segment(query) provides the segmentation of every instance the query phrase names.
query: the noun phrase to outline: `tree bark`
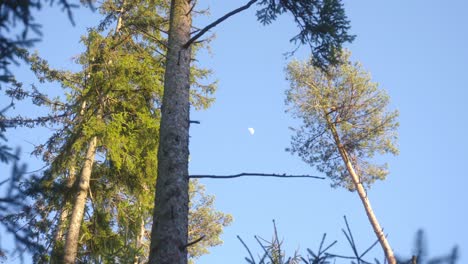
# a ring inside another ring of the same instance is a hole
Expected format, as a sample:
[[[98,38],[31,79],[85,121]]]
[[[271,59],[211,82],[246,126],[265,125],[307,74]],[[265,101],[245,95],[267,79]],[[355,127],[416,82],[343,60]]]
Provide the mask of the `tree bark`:
[[[160,137],[158,152],[158,171],[155,198],[155,205],[153,213],[153,223],[151,235],[151,242],[149,260],[149,264],[187,264],[188,214],[188,204],[189,200],[188,189],[189,180],[188,176],[189,136],[189,86],[191,47],[183,47],[190,40],[191,20],[191,0],[172,0],[171,3],[168,48],[164,81],[164,92],[161,112]]]
[[[387,260],[389,264],[397,264],[393,251],[374,213],[369,200],[366,192],[358,176],[355,171],[348,154],[346,150],[343,146],[337,130],[335,126],[326,112],[324,112],[326,119],[328,125],[333,135],[334,140],[337,146],[341,156],[351,177],[353,183],[361,201],[364,207],[369,221],[374,231],[385,254]]]
[[[137,237],[136,242],[136,249],[140,252],[143,252],[142,248],[143,246],[143,242],[145,234],[145,224],[144,219],[141,219],[140,227],[140,231]],[[139,252],[139,254],[135,256],[134,263],[132,264],[138,264],[140,263],[141,255]]]
[[[51,255],[53,260],[52,263],[58,263],[61,258],[62,260],[63,245],[64,231],[66,227],[65,224],[70,212],[67,207],[70,203],[68,195],[64,195],[62,203],[62,208],[60,209],[60,213],[57,225],[55,232],[54,241],[54,246]],[[74,184],[76,180],[76,169],[75,165],[71,165],[69,169],[67,182],[66,185],[66,190],[71,191]]]
[[[84,163],[79,180],[78,188],[73,207],[72,213],[66,238],[64,252],[63,263],[68,264],[74,264],[77,255],[79,235],[82,221],[84,214],[85,206],[88,194],[92,169],[95,157],[97,146],[97,138],[95,135],[90,141],[88,147]]]
[[[68,204],[69,206],[71,198],[67,193],[63,197],[63,202],[62,207],[60,211],[60,215],[59,220],[54,238],[54,245],[53,249],[51,253],[52,261],[51,263],[60,263],[63,258],[64,248],[64,231],[66,227],[65,225],[66,221],[69,216],[70,212],[68,209]],[[71,192],[74,185],[75,185],[77,173],[76,170],[76,153],[72,153],[72,157],[73,156],[69,170],[68,177],[66,185],[66,190]],[[83,116],[86,108],[87,102],[83,101],[81,105],[80,114],[81,118]]]

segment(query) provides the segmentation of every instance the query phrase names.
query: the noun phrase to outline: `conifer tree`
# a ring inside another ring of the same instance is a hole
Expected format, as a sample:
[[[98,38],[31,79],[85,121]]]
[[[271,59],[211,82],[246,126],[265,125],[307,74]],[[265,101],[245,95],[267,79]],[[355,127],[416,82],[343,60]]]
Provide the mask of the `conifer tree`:
[[[336,63],[340,53],[342,44],[353,40],[354,36],[348,35],[349,24],[340,0],[286,0],[282,1],[270,0],[250,0],[244,5],[228,13],[207,26],[199,30],[192,31],[192,13],[196,6],[196,1],[186,0],[170,0],[169,24],[164,83],[164,94],[162,100],[160,135],[160,142],[158,152],[158,177],[157,179],[149,264],[187,264],[187,249],[190,244],[188,237],[189,178],[188,171],[190,113],[190,84],[192,52],[193,45],[208,31],[232,16],[249,8],[256,3],[260,6],[257,16],[261,23],[268,24],[284,13],[290,13],[299,29],[299,33],[291,39],[291,41],[309,45],[314,56],[312,60],[315,64],[321,67]]]
[[[369,74],[363,70],[361,64],[350,62],[350,52],[344,52],[341,59],[342,64],[330,67],[325,71],[306,62],[293,61],[287,68],[287,77],[291,84],[291,88],[287,93],[287,102],[290,106],[294,116],[302,120],[302,125],[296,132],[292,139],[292,147],[288,150],[301,157],[304,161],[327,175],[333,182],[333,186],[341,186],[358,193],[370,223],[383,249],[389,263],[396,264],[394,254],[372,209],[366,189],[377,180],[384,180],[388,172],[386,164],[378,165],[372,163],[372,158],[377,154],[397,154],[398,150],[395,144],[398,112],[386,112],[390,97],[372,81]]]
[[[148,255],[147,228],[151,226],[152,198],[156,176],[156,152],[159,139],[158,134],[163,75],[165,59],[165,46],[159,30],[166,24],[163,15],[166,9],[164,2],[128,0],[124,2],[109,1],[104,3],[101,10],[106,16],[98,30],[91,30],[83,40],[88,50],[77,59],[84,69],[77,73],[64,72],[51,69],[44,60],[35,55],[24,55],[31,63],[33,70],[42,82],[57,81],[67,90],[67,101],[52,100],[37,91],[29,93],[21,89],[11,90],[9,95],[17,97],[32,97],[38,105],[45,105],[51,107],[51,115],[41,119],[16,118],[16,123],[25,125],[46,123],[60,127],[45,145],[37,147],[37,151],[50,166],[41,179],[37,180],[29,190],[36,201],[34,207],[36,212],[41,211],[40,216],[32,214],[27,217],[35,219],[36,236],[44,238],[36,252],[35,262],[51,262],[55,263],[78,262],[85,263],[144,262]],[[205,194],[198,183],[192,182],[194,200],[191,205],[193,217],[191,237],[206,237],[202,243],[190,249],[190,256],[195,258],[207,252],[205,247],[218,245],[222,227],[230,224],[231,216],[214,211],[212,197]],[[92,171],[89,175],[91,183],[83,193],[86,198],[83,209],[84,215],[78,222],[79,241],[69,250],[73,251],[68,260],[62,260],[69,244],[64,242],[64,237],[70,235],[70,215],[77,203],[73,201],[73,195],[79,187],[77,180],[85,165],[98,152],[102,157],[89,167]],[[212,101],[211,95],[215,89],[214,84],[205,85],[201,82],[211,71],[193,67],[191,79],[192,86],[199,88],[192,91],[191,102],[195,108],[207,108]],[[103,34],[111,24],[121,25],[119,32],[112,31],[105,36]],[[86,158],[91,143],[95,138],[97,142],[95,150]],[[48,249],[53,248],[52,259],[47,258]]]

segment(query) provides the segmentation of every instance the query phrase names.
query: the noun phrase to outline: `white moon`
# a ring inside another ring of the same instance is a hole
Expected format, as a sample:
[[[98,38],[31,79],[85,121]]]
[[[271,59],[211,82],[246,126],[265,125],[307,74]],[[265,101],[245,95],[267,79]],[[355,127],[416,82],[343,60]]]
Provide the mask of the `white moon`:
[[[249,133],[252,135],[254,135],[255,131],[254,128],[248,128]]]

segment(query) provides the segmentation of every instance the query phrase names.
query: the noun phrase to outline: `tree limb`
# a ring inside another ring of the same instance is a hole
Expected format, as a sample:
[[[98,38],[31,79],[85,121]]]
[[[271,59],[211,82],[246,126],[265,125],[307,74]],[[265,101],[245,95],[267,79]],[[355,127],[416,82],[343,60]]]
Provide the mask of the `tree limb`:
[[[297,175],[277,174],[257,173],[239,173],[241,174],[229,175],[190,175],[189,178],[194,179],[202,178],[221,179],[226,179],[237,178],[245,176],[249,176],[268,177],[289,178],[308,178],[321,179],[325,179],[325,177],[314,176],[308,175]]]
[[[205,27],[196,34],[196,35],[189,39],[187,43],[183,46],[185,49],[189,47],[192,43],[198,39],[208,31],[216,26],[230,17],[247,9],[256,2],[259,0],[250,0],[248,3],[226,14],[212,23]]]
[[[199,242],[205,238],[205,235],[204,235],[199,238],[193,241],[188,243],[189,244],[184,245],[182,249],[184,249],[194,245],[195,244]]]

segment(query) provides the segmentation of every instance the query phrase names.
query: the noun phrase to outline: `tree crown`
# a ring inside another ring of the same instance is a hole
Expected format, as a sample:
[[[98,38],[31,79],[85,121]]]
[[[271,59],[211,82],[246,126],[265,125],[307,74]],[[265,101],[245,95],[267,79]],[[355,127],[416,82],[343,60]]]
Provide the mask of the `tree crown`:
[[[311,60],[314,66],[324,69],[329,65],[333,65],[339,63],[342,57],[340,54],[344,43],[353,41],[355,36],[348,33],[350,27],[350,23],[345,13],[341,0],[261,0],[258,4],[264,7],[257,11],[257,16],[260,22],[264,24],[269,24],[276,19],[278,15],[288,12],[292,14],[295,22],[299,29],[299,33],[291,38],[291,42],[302,44],[309,45],[312,53]]]
[[[344,52],[341,56],[342,64],[330,67],[325,71],[306,62],[292,61],[287,68],[287,78],[291,84],[286,101],[293,116],[302,120],[302,126],[298,129],[294,129],[295,134],[292,138],[292,147],[287,149],[294,154],[298,154],[303,160],[324,173],[333,180],[333,186],[342,186],[352,190],[354,189],[340,155],[337,144],[340,143],[346,151],[363,184],[368,186],[378,179],[383,180],[388,173],[387,164],[375,165],[371,161],[375,154],[399,154],[396,144],[398,124],[397,120],[398,111],[386,111],[389,101],[389,97],[384,90],[378,88],[378,84],[371,81],[370,74],[363,70],[362,65],[357,62],[350,62],[350,52]],[[332,126],[336,129],[341,142],[336,142],[331,132]]]

